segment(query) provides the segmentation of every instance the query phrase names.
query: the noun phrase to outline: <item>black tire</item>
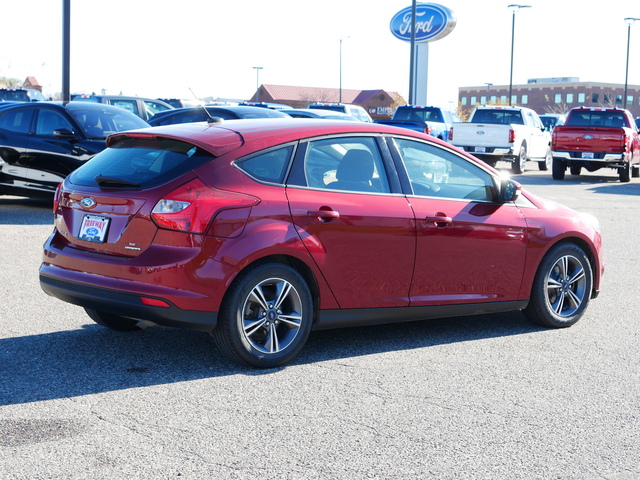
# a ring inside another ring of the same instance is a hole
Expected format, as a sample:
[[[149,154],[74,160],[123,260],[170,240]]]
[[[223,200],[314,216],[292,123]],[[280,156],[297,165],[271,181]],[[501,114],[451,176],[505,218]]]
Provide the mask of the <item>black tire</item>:
[[[625,166],[622,167],[618,169],[619,177],[620,182],[624,183],[629,182],[631,177],[630,178],[631,171],[630,162],[626,162]]]
[[[290,361],[303,347],[310,333],[313,315],[313,300],[309,289],[303,277],[294,269],[286,265],[278,263],[265,263],[257,266],[240,275],[230,288],[219,313],[218,324],[212,335],[219,349],[231,360],[238,363],[260,368],[273,368]]]
[[[512,171],[516,174],[520,174],[524,173],[527,159],[526,145],[521,145],[520,150],[518,156],[514,160],[512,166]]]
[[[576,323],[582,316],[589,302],[593,283],[593,276],[590,262],[584,251],[574,243],[562,243],[555,246],[546,254],[538,268],[535,276],[529,303],[523,313],[534,323],[551,328],[561,328],[568,327]]]
[[[640,166],[632,166],[631,169],[631,177],[634,178],[639,178],[640,176]]]
[[[553,159],[551,151],[551,148],[549,147],[545,156],[544,160],[538,162],[539,170],[542,171],[548,171],[551,167]]]
[[[494,168],[495,168],[496,164],[497,164],[497,160],[495,159],[486,158],[481,159],[488,165]]]
[[[575,175],[576,176],[580,175],[582,167],[578,165],[572,165],[569,167],[571,175]]]
[[[87,308],[85,308],[85,311],[94,322],[102,326],[118,331],[127,332],[141,330],[138,326],[138,321],[133,319],[113,314],[103,312]]]
[[[566,165],[563,161],[557,158],[553,158],[552,165],[552,178],[555,180],[563,180],[565,176]]]

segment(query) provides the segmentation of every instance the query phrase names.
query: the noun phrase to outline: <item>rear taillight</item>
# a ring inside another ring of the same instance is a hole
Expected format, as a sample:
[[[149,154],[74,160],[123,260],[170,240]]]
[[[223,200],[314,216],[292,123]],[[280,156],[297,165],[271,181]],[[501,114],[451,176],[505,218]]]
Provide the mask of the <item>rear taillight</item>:
[[[510,129],[509,132],[509,137],[508,142],[510,143],[514,143],[516,138],[516,133],[514,129]]]
[[[54,195],[53,202],[53,212],[55,215],[57,211],[59,206],[60,200],[62,183],[59,183],[57,187]]]
[[[452,141],[453,139],[453,127],[451,127],[449,133],[449,141]]]
[[[196,179],[178,188],[157,202],[151,213],[151,217],[155,224],[160,228],[200,234],[204,234],[214,217],[223,210],[254,206],[259,203],[259,199],[247,195],[219,190],[205,185],[202,181]]]
[[[428,135],[431,135],[432,131],[431,127],[427,125],[425,125],[424,129],[424,133]]]

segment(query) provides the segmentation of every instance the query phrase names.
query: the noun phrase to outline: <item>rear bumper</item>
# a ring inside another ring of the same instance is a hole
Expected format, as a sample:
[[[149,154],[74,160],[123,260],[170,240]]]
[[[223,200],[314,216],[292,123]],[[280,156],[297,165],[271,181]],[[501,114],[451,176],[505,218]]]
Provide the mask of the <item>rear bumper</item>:
[[[455,145],[462,149],[466,152],[476,156],[484,156],[501,157],[501,158],[513,160],[516,156],[512,147],[488,147],[466,146],[461,146]]]
[[[553,158],[560,159],[564,161],[575,162],[588,162],[594,164],[625,164],[625,154],[594,153],[594,158],[582,158],[582,152],[552,151]]]
[[[69,303],[96,310],[124,316],[140,320],[145,320],[160,325],[170,327],[177,327],[205,331],[211,331],[217,326],[217,312],[185,310],[170,304],[166,299],[99,287],[67,280],[47,274],[40,271],[40,284],[43,291],[49,295]],[[161,300],[170,306],[165,307],[151,306],[144,303],[142,298],[152,300]]]

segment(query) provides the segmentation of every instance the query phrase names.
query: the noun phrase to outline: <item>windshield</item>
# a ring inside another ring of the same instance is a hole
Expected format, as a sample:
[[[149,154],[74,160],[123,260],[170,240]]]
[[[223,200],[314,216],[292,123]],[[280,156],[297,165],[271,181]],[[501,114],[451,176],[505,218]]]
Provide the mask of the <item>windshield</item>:
[[[189,143],[168,139],[125,138],[98,154],[83,166],[73,172],[69,177],[70,182],[77,185],[132,189],[153,187],[165,183],[214,158],[211,154]]]
[[[115,133],[130,130],[148,127],[148,124],[138,117],[124,110],[113,108],[106,108],[102,107],[94,108],[88,108],[80,106],[75,108],[69,107],[68,112],[75,118],[88,138],[95,139],[104,139],[108,136]]]

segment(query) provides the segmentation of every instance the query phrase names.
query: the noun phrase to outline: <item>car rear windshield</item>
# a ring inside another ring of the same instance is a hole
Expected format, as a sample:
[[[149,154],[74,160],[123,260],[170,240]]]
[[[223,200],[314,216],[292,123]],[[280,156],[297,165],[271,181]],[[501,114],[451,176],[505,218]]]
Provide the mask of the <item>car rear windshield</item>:
[[[341,105],[311,105],[307,108],[313,109],[317,109],[328,110],[345,113],[345,107]]]
[[[211,154],[200,148],[186,142],[170,139],[126,138],[116,143],[100,153],[70,175],[69,179],[72,184],[87,186],[97,186],[111,188],[138,189],[153,187],[168,182],[214,158]]]
[[[6,101],[29,102],[30,100],[27,91],[23,90],[0,89],[0,99]]]
[[[625,116],[622,112],[592,111],[574,111],[569,117],[565,125],[570,126],[581,126],[604,127],[630,127],[625,120]]]
[[[471,120],[472,123],[499,124],[505,124],[503,125],[512,124],[523,125],[524,121],[520,111],[506,110],[478,109],[474,114]]]
[[[421,108],[398,108],[394,117],[396,120],[422,122],[432,122],[445,123],[441,112],[439,109]]]

